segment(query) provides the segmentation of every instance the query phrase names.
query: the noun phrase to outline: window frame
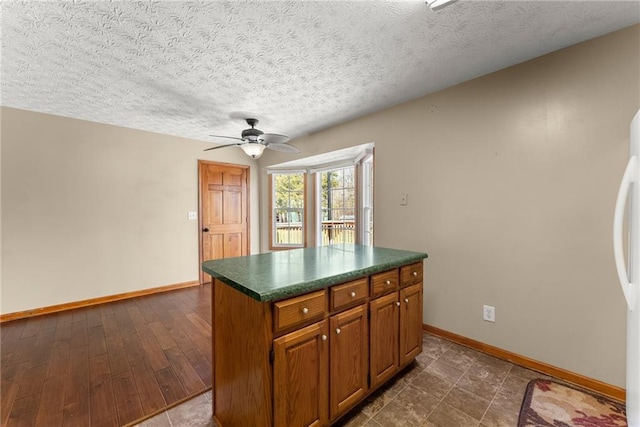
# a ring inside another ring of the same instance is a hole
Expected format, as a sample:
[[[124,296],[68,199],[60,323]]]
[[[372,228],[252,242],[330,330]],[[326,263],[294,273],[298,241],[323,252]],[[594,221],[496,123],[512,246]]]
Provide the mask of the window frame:
[[[358,213],[357,217],[360,223],[357,227],[358,229],[358,243],[367,246],[374,246],[375,236],[375,218],[374,214],[375,198],[375,159],[373,151],[367,153],[361,158],[357,164],[357,176],[358,180],[357,189],[359,193],[358,202]],[[371,167],[370,174],[367,170],[367,163],[370,163]],[[371,230],[367,230],[369,221],[372,225]],[[367,194],[370,186],[371,193]]]
[[[370,160],[371,164],[370,188],[373,193],[375,186],[375,142],[367,143],[268,166],[265,169],[268,178],[268,210],[269,234],[267,246],[269,250],[279,250],[312,246],[316,247],[321,246],[322,235],[319,231],[321,219],[321,188],[319,173],[351,167],[355,168],[354,181],[355,179],[354,243],[373,246],[375,237],[375,222],[371,222],[372,236],[368,239],[364,223],[367,216],[367,209],[373,216],[375,203],[374,197],[372,193],[369,206],[364,206],[363,200],[367,197],[364,193],[366,184],[365,173],[365,163]],[[302,229],[304,244],[276,244],[274,232],[274,215],[276,211],[273,205],[274,201],[273,176],[283,174],[302,174],[304,184],[303,225]]]

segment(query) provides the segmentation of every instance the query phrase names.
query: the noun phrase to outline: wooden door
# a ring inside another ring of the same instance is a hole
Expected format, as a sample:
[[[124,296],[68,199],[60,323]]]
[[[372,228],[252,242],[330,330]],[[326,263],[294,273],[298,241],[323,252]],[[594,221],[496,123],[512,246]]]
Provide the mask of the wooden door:
[[[248,211],[248,166],[234,165],[199,161],[200,194],[200,212],[201,238],[200,263],[207,260],[248,255],[249,236]],[[210,277],[202,274],[201,283],[210,281]]]
[[[329,344],[327,339],[328,331],[328,321],[324,320],[320,322],[301,329],[274,340],[274,427],[316,427],[328,425],[328,366]]]
[[[390,378],[399,369],[399,352],[398,337],[399,333],[398,298],[398,291],[370,301],[370,364],[371,386],[373,388]]]
[[[330,418],[332,419],[345,412],[353,406],[365,395],[368,390],[367,378],[368,374],[368,332],[367,309],[366,304],[357,307],[330,317],[330,329],[329,333],[330,345]]]
[[[403,366],[412,361],[422,350],[422,313],[423,315],[422,282],[400,290],[400,317],[399,321],[400,341],[400,365]]]

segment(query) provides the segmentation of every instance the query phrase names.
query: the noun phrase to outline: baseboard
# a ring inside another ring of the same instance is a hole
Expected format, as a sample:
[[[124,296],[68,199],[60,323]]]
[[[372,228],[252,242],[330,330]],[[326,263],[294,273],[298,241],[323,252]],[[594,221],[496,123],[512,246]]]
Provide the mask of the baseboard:
[[[0,315],[0,323],[36,316],[95,305],[136,297],[175,290],[199,285],[199,281],[191,281],[163,286],[107,296],[67,303],[55,305],[34,309]]]
[[[542,373],[591,390],[622,402],[625,401],[626,392],[624,388],[619,387],[560,368],[520,355],[472,339],[429,325],[423,324],[423,330],[429,333],[459,344],[469,347],[484,353]]]

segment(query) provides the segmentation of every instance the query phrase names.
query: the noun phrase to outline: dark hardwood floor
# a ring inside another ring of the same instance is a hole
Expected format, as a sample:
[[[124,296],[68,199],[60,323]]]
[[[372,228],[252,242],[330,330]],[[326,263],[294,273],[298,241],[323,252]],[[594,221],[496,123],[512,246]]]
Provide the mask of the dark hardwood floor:
[[[181,400],[207,390],[212,384],[211,352],[211,285],[204,285],[51,314],[2,323],[0,327],[0,426],[122,426],[159,411]]]

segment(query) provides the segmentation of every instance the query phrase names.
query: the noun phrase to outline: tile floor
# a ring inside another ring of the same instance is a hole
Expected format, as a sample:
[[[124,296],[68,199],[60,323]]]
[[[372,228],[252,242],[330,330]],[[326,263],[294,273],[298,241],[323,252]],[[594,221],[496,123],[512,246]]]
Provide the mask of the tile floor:
[[[527,383],[532,379],[546,376],[426,333],[423,338],[423,351],[410,366],[353,410],[338,425],[346,427],[434,427],[501,426],[508,427],[516,426],[520,407]],[[211,390],[141,423],[139,427],[196,427],[215,426],[212,416]]]

